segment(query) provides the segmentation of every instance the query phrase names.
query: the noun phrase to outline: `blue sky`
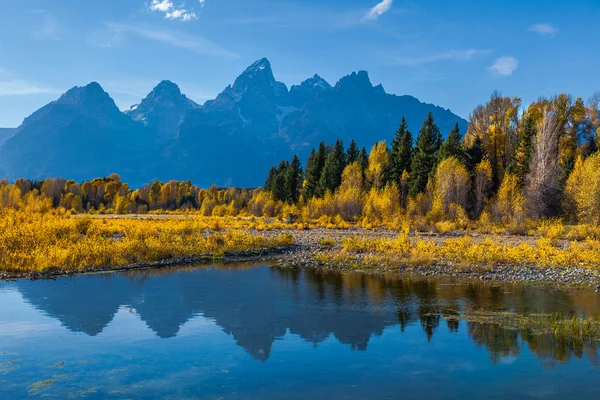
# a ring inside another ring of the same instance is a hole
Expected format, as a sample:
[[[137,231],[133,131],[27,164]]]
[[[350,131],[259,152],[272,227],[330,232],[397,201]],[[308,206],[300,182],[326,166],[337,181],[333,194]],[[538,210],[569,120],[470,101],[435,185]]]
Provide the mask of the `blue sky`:
[[[333,84],[342,76],[359,69],[367,69],[373,83],[381,83],[389,93],[414,95],[421,100],[448,108],[466,118],[476,105],[485,102],[494,89],[506,95],[522,97],[526,103],[540,96],[566,92],[586,99],[599,89],[600,55],[598,51],[600,1],[565,1],[380,0],[20,0],[3,2],[0,18],[0,127],[16,127],[27,116],[71,87],[98,81],[122,109],[138,102],[162,79],[174,80],[191,99],[201,103],[215,96],[253,61],[265,56],[271,61],[276,78],[290,86],[318,73]]]

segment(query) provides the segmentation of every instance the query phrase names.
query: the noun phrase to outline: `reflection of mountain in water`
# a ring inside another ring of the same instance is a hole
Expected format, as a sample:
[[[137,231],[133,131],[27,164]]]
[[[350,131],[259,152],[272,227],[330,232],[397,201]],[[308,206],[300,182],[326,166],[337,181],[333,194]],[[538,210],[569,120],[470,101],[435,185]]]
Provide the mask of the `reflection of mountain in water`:
[[[99,334],[112,320],[121,305],[126,302],[131,291],[131,281],[123,276],[115,274],[116,275],[84,275],[79,277],[45,281],[32,281],[22,280],[18,281],[18,288],[27,302],[37,309],[42,311],[46,315],[58,319],[65,327],[74,332],[83,332],[91,336]]]
[[[356,350],[365,350],[372,335],[381,335],[386,327],[398,325],[403,332],[407,325],[419,322],[428,340],[432,340],[444,317],[466,310],[487,309],[535,312],[561,312],[566,315],[583,314],[587,310],[598,310],[598,299],[574,302],[569,293],[522,286],[499,287],[482,284],[453,285],[434,280],[403,280],[396,277],[379,277],[360,274],[342,274],[310,270],[302,271],[274,268],[243,268],[235,267],[133,272],[126,274],[92,275],[41,282],[19,281],[17,285],[25,300],[45,314],[57,319],[71,331],[97,335],[112,319],[121,305],[130,308],[161,338],[175,337],[185,323],[198,314],[212,320],[256,359],[266,361],[269,357],[273,343],[289,331],[316,345],[331,336]],[[469,323],[466,330],[476,344],[487,349],[494,363],[520,355],[519,337],[528,343],[530,349],[541,358],[565,362],[571,354],[580,357],[586,350],[593,359],[596,353],[582,346],[558,344],[547,338],[507,331],[496,326]],[[449,332],[457,332],[461,323],[451,319],[446,322]]]

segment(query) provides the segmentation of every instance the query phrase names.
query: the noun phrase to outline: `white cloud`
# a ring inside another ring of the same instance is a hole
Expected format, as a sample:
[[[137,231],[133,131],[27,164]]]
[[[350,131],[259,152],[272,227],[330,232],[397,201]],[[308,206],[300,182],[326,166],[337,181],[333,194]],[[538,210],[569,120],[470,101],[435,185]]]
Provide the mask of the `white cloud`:
[[[32,33],[32,37],[39,40],[55,40],[60,39],[60,32],[61,28],[59,22],[51,15],[45,12],[44,13],[45,16],[39,29],[38,29]]]
[[[144,27],[140,27],[115,23],[108,23],[107,26],[110,31],[117,35],[129,34],[146,39],[164,43],[173,46],[189,50],[198,53],[226,59],[235,59],[241,56],[228,50],[208,40],[201,37],[183,34],[177,32],[160,30]]]
[[[472,60],[474,57],[485,54],[489,54],[492,50],[478,49],[469,49],[465,50],[451,50],[435,54],[419,57],[395,57],[392,64],[406,66],[414,66],[441,61],[449,61],[464,62]]]
[[[58,90],[42,86],[20,78],[3,69],[0,69],[0,97],[43,94],[56,94],[61,92]]]
[[[192,11],[189,11],[182,7],[176,7],[171,0],[153,0],[149,6],[149,11],[159,12],[163,13],[165,19],[179,20],[184,21],[188,21],[193,20],[198,18],[196,13]],[[205,1],[201,0],[199,5],[203,6]]]
[[[381,16],[389,11],[393,3],[393,0],[383,0],[368,11],[365,15],[363,19],[366,20],[376,20]]]
[[[543,36],[554,36],[558,33],[558,29],[552,25],[547,23],[539,23],[532,25],[528,30],[534,32]]]
[[[519,64],[518,60],[511,56],[504,56],[495,60],[495,62],[488,68],[494,75],[499,76],[511,76],[517,69]]]

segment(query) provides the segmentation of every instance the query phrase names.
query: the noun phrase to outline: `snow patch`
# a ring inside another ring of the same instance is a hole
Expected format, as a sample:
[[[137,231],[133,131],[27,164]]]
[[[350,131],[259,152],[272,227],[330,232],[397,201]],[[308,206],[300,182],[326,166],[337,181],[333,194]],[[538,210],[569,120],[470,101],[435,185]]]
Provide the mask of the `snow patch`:
[[[296,111],[299,109],[297,107],[291,106],[277,106],[276,117],[278,122],[281,122],[283,118],[292,112]]]
[[[243,116],[240,108],[239,105],[237,107],[239,116],[242,121],[243,126],[245,126],[250,123],[251,123],[251,121],[244,118]]]

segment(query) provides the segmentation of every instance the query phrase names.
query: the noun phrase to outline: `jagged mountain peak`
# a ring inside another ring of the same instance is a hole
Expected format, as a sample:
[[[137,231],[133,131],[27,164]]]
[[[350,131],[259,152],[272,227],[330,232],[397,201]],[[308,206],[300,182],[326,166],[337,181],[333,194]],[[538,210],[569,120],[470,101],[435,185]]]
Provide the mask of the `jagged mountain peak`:
[[[169,80],[163,80],[154,88],[151,94],[160,95],[175,95],[177,96],[182,94],[180,89],[178,85]]]
[[[117,107],[108,93],[104,91],[100,84],[96,82],[92,82],[87,85],[79,87],[79,86],[74,87],[69,90],[55,102],[59,104],[80,105],[100,105],[100,104]]]
[[[372,90],[373,86],[368,75],[367,71],[361,70],[357,72],[353,72],[349,75],[342,77],[335,86],[337,90],[342,90],[350,88],[354,89],[365,90]]]
[[[266,58],[262,58],[254,63],[244,70],[244,71],[235,81],[232,88],[235,92],[245,91],[251,89],[276,86],[276,81],[273,74],[270,63]]]
[[[162,143],[172,139],[176,134],[178,127],[189,110],[199,108],[200,106],[185,96],[181,91],[178,85],[168,80],[163,80],[138,104],[133,106],[125,112],[132,119],[152,128],[157,135],[157,140]]]
[[[133,118],[140,121],[146,117],[140,115],[146,113],[158,107],[180,108],[184,112],[191,108],[196,108],[200,106],[188,98],[182,93],[178,85],[169,80],[163,80],[143,99],[141,103],[135,105],[125,112]]]
[[[330,89],[331,85],[324,79],[317,74],[314,75],[314,76],[308,79],[307,79],[301,83],[301,86],[305,87],[310,88],[316,87],[324,89]]]
[[[245,72],[258,71],[269,70],[271,69],[271,65],[268,59],[266,58],[261,58],[249,66],[245,71]]]

